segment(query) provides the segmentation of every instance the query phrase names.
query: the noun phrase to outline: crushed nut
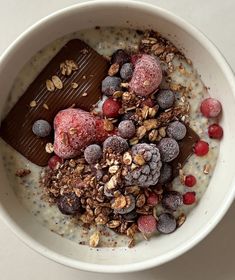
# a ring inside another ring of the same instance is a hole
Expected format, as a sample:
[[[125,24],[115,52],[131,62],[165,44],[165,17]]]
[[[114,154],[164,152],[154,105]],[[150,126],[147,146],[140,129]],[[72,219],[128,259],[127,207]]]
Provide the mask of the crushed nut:
[[[66,75],[68,76],[72,74],[72,72],[77,70],[78,69],[78,65],[72,60],[66,60],[66,61],[60,64],[60,68],[62,75]]]
[[[146,198],[144,194],[140,194],[140,196],[139,194],[136,200],[136,205],[138,208],[142,208],[144,205],[146,201]]]
[[[180,214],[177,220],[177,226],[179,227],[184,223],[186,219],[186,215],[183,213],[181,214]]]
[[[97,231],[91,235],[89,241],[89,246],[92,247],[97,247],[99,243],[100,237],[100,233]]]
[[[52,81],[48,79],[47,81],[46,79],[46,86],[48,91],[53,92],[55,90],[55,86],[53,82]]]
[[[77,129],[72,127],[69,129],[69,134],[72,135],[77,134]]]
[[[106,119],[104,121],[104,130],[107,131],[113,131],[114,127],[113,123],[110,121]]]
[[[24,177],[30,174],[31,172],[31,170],[23,168],[21,168],[17,170],[15,174],[17,177]]]
[[[126,165],[131,165],[132,161],[132,157],[130,153],[129,152],[125,152],[123,156],[123,163]]]
[[[135,137],[131,139],[130,138],[129,142],[131,146],[136,145],[139,141],[137,137]]]
[[[138,154],[134,156],[134,159],[133,159],[136,164],[141,165],[141,166],[145,164],[145,162],[144,157],[140,154]]]
[[[138,139],[142,139],[146,134],[147,130],[146,130],[145,126],[141,126],[137,128],[136,134],[138,138]]]
[[[85,92],[81,95],[84,97],[86,97],[88,94],[89,93]]]
[[[45,147],[46,152],[49,153],[53,153],[54,151],[54,147],[52,143],[47,143]]]
[[[108,71],[108,75],[111,76],[113,76],[118,73],[119,69],[119,64],[117,63],[115,63],[111,65]]]
[[[71,82],[71,86],[74,90],[75,89],[78,87],[78,83],[74,82],[72,84]]]
[[[113,203],[111,204],[111,208],[114,209],[119,210],[117,209],[121,209],[125,207],[127,203],[126,199],[124,195],[120,195],[120,196],[115,198]]]
[[[159,131],[155,129],[151,131],[148,136],[149,140],[149,141],[154,142],[157,140],[158,132]]]
[[[44,102],[43,107],[44,109],[49,110],[49,106],[45,103]]]
[[[138,186],[128,186],[130,187],[126,187],[125,192],[125,194],[129,194],[138,195],[140,191],[140,187]]]
[[[34,108],[35,107],[37,106],[37,102],[34,100],[30,102],[30,107]]]
[[[110,190],[115,188],[117,186],[118,182],[118,178],[120,174],[118,173],[117,173],[111,177],[109,181],[105,184],[105,187]]]
[[[116,171],[118,171],[120,167],[117,165],[112,165],[114,166],[110,166],[108,171],[109,171],[110,174],[114,174],[118,172]]]
[[[113,94],[113,98],[118,99],[116,98],[121,98],[123,93],[122,91],[115,91]]]
[[[106,224],[109,228],[113,229],[114,228],[118,228],[116,227],[120,226],[121,222],[120,220],[112,220]]]
[[[55,87],[55,88],[60,89],[64,88],[63,87],[63,83],[59,77],[55,75],[53,76],[52,77],[52,81]]]
[[[166,128],[165,127],[161,127],[158,132],[159,132],[159,133],[162,138],[166,137]]]
[[[133,238],[131,239],[130,240],[128,244],[128,248],[133,248],[135,245],[135,239]]]
[[[183,171],[183,169],[179,169],[179,177],[181,184],[184,184],[185,180],[185,175]]]
[[[151,109],[147,106],[145,104],[141,111],[141,114],[143,119],[147,119],[149,113],[149,109]]]
[[[148,116],[151,118],[155,117],[155,116],[157,112],[158,111],[156,107],[150,107],[148,110]]]
[[[138,230],[138,226],[136,224],[132,224],[127,230],[127,236],[133,238],[136,233]]]
[[[210,168],[211,168],[210,164],[206,164],[205,166],[204,164],[204,169],[203,170],[204,174],[209,174]]]
[[[153,129],[156,129],[158,125],[158,123],[157,119],[148,119],[150,120],[145,120],[144,123],[144,127],[145,127],[147,131],[149,131]]]

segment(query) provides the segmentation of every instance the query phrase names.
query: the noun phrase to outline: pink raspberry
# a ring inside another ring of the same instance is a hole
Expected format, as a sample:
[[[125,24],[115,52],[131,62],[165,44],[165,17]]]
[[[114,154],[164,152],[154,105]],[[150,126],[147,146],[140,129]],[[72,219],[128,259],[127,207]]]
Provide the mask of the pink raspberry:
[[[145,54],[143,54],[136,62],[135,67],[132,78],[129,84],[131,90],[132,90],[138,95],[142,96],[146,96],[150,94],[156,90],[160,84],[162,79],[162,72],[161,68],[160,63],[157,58],[155,58],[152,56]]]

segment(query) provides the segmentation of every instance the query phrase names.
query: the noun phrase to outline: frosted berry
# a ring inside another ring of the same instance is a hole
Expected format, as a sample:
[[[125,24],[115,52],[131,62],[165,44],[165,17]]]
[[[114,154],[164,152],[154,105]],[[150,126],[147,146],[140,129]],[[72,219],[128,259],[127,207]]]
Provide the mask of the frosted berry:
[[[133,72],[133,65],[130,63],[127,63],[123,64],[123,65],[120,70],[120,75],[123,80],[128,81],[132,78]]]
[[[80,199],[73,193],[65,195],[64,195],[59,198],[57,202],[57,205],[59,209],[63,214],[70,215],[74,214],[79,213],[81,209],[81,206]]]
[[[172,214],[168,213],[162,213],[158,218],[157,230],[161,233],[166,234],[168,234],[174,232],[176,228],[176,224],[177,225],[175,217]]]
[[[179,146],[175,139],[171,138],[164,138],[162,139],[161,139],[158,145],[158,148],[160,152],[162,161],[165,162],[169,162],[175,159],[179,154]]]
[[[160,173],[161,172],[159,179],[159,183],[161,184],[164,184],[170,181],[172,177],[172,169],[171,165],[167,164],[168,163],[164,163],[162,166]]]
[[[152,206],[156,206],[157,205],[159,200],[157,194],[156,194],[153,192],[151,192],[147,198],[147,204]]]
[[[175,101],[175,93],[173,91],[166,89],[162,89],[158,91],[157,94],[156,100],[160,108],[164,110],[169,108],[172,107]]]
[[[151,215],[143,215],[138,218],[137,223],[139,231],[143,233],[144,234],[151,234],[155,232],[156,231],[157,223],[156,219]]]
[[[113,151],[114,152],[118,153],[122,153],[126,151],[129,147],[127,141],[121,137],[117,136],[110,136],[104,141],[103,145],[103,149],[105,150],[109,149]]]
[[[48,164],[49,168],[53,170],[57,170],[63,162],[63,160],[59,157],[56,155],[53,156],[49,159]]]
[[[131,195],[126,196],[126,199],[128,202],[126,206],[120,209],[116,210],[115,211],[115,212],[122,215],[127,214],[131,212],[135,209],[135,200],[134,196],[130,194]]]
[[[209,126],[208,130],[208,134],[210,138],[217,139],[221,139],[223,136],[223,129],[220,125],[216,124],[213,124]]]
[[[100,146],[96,144],[92,144],[87,147],[86,148],[84,151],[84,155],[85,159],[89,164],[93,164],[97,162],[98,162],[98,161],[102,156],[102,150]]]
[[[194,203],[195,203],[196,199],[196,193],[194,192],[188,192],[184,194],[183,197],[183,203],[186,205],[190,205]]]
[[[187,130],[185,125],[179,121],[173,121],[175,122],[171,122],[168,126],[166,131],[168,136],[172,138],[173,138],[178,141],[183,139],[185,137]]]
[[[204,156],[208,153],[209,149],[209,144],[206,142],[202,140],[201,140],[197,142],[194,147],[194,153],[198,156]]]
[[[187,187],[193,187],[196,183],[197,182],[195,176],[191,175],[187,175],[185,178],[185,182],[184,182]]]
[[[119,111],[121,107],[121,104],[117,101],[112,98],[108,98],[103,104],[102,108],[103,112],[104,115],[109,118],[114,118],[118,116],[119,115]]]
[[[111,61],[112,64],[116,63],[120,65],[121,67],[124,64],[129,62],[131,58],[130,57],[130,56],[126,51],[122,49],[119,49],[117,50],[112,54]]]
[[[120,83],[121,85],[121,79],[118,77],[113,77],[107,76],[102,82],[102,93],[108,96],[114,95],[112,94],[116,91],[120,91],[121,89]]]
[[[134,123],[130,120],[124,120],[126,121],[121,121],[118,126],[118,131],[120,136],[126,139],[131,139],[135,134],[135,127]]]
[[[130,120],[134,120],[135,119],[135,115],[134,112],[132,112],[130,111],[122,115],[120,119],[121,121]]]
[[[183,204],[183,200],[182,196],[179,192],[175,191],[168,191],[163,194],[162,201],[162,205],[165,209],[173,211],[175,211]]]
[[[137,217],[138,215],[135,210],[134,210],[130,212],[126,214],[125,214],[122,216],[125,220],[130,221],[134,221]]]
[[[45,120],[38,120],[36,121],[35,121],[32,127],[32,130],[35,135],[39,137],[45,137],[50,135],[51,129],[51,125]]]
[[[220,113],[222,109],[221,103],[216,99],[212,98],[208,98],[204,100],[203,100],[200,107],[201,112],[204,116],[208,118],[212,118],[217,117]]]

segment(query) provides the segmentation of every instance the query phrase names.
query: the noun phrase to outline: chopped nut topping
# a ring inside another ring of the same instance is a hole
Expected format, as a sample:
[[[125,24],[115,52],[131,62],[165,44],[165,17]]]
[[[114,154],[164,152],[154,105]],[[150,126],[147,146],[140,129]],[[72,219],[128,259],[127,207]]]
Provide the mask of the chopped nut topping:
[[[44,102],[43,107],[44,109],[49,110],[49,108],[47,104],[45,103]]]
[[[60,89],[64,88],[63,87],[63,83],[59,77],[55,75],[53,76],[52,77],[52,81],[55,87],[55,88]]]
[[[120,226],[121,222],[120,220],[112,220],[106,224],[109,228],[113,229],[114,228],[118,228],[116,227]]]
[[[113,93],[113,98],[118,99],[116,98],[121,98],[123,93],[122,91],[117,91]]]
[[[166,137],[166,128],[165,127],[161,127],[158,132],[159,132],[159,133],[162,138]]]
[[[131,139],[130,138],[129,142],[131,146],[132,146],[138,143],[139,141],[137,137],[135,137]]]
[[[104,121],[104,130],[109,131],[113,131],[114,127],[113,123],[110,121],[106,119]]]
[[[78,83],[74,82],[72,84],[71,82],[71,86],[74,90],[75,89],[78,87]]]
[[[117,186],[118,182],[119,173],[118,173],[114,175],[110,178],[110,179],[105,185],[106,188],[110,190],[115,188]]]
[[[48,80],[50,79],[46,80],[46,86],[48,91],[53,92],[55,89],[54,83],[50,80]]]
[[[72,135],[77,134],[77,129],[72,127],[69,129],[69,134]]]
[[[154,142],[157,140],[158,133],[159,132],[155,129],[153,130],[149,133],[148,139],[149,137],[149,141]]]
[[[113,76],[117,74],[119,70],[119,64],[117,63],[115,63],[111,65],[108,71],[108,75],[110,76]]]
[[[113,203],[111,204],[111,208],[117,210],[124,208],[126,205],[127,204],[125,196],[121,195],[115,198]]]
[[[144,123],[144,127],[145,127],[147,131],[149,131],[153,129],[156,129],[158,125],[158,123],[157,119],[148,119],[150,120],[145,120]]]
[[[109,171],[110,174],[114,174],[118,172],[116,171],[118,171],[120,167],[117,165],[112,165],[114,166],[110,166],[108,171]]]
[[[85,92],[81,95],[84,97],[86,97],[88,94],[89,93]]]
[[[204,174],[209,174],[210,168],[211,168],[210,164],[207,164],[205,165],[203,170]]]
[[[89,245],[90,247],[94,247],[94,248],[98,246],[100,238],[100,233],[97,231],[90,236]]]
[[[46,152],[49,153],[53,153],[54,151],[54,147],[52,143],[47,143],[45,147]]]
[[[136,132],[136,136],[137,134],[138,139],[142,139],[146,134],[147,130],[145,127],[146,126],[142,126],[138,127],[138,128]]]
[[[136,205],[138,208],[142,208],[144,205],[146,201],[146,198],[144,194],[140,194],[137,198],[136,203]]]
[[[68,76],[72,74],[72,72],[77,70],[78,68],[77,64],[72,60],[66,60],[66,61],[60,64],[60,68],[62,75],[66,75]]]
[[[30,102],[30,107],[34,108],[35,107],[37,106],[37,102],[34,100]]]
[[[133,159],[136,164],[141,165],[141,166],[145,164],[145,161],[142,155],[140,154],[138,154],[134,156],[134,159]]]
[[[179,227],[184,223],[186,219],[186,215],[184,213],[180,214],[180,215],[177,220],[177,226]]]
[[[130,153],[129,152],[125,152],[123,156],[123,163],[126,165],[131,165],[132,161],[132,157]]]
[[[126,187],[125,192],[127,194],[131,194],[138,195],[140,191],[140,187],[138,186],[129,186],[131,187]]]

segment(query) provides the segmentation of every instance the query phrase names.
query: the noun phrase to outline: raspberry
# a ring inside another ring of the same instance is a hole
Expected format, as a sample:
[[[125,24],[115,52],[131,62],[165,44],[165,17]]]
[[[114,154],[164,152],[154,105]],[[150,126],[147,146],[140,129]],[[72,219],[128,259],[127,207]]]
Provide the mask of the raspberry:
[[[176,224],[177,225],[175,217],[172,214],[168,213],[162,213],[158,218],[157,230],[161,233],[166,234],[168,234],[174,232],[176,228]]]
[[[144,234],[151,234],[155,232],[156,231],[157,223],[156,219],[151,215],[143,215],[138,218],[137,223],[139,231],[143,233]]]
[[[124,120],[126,121],[121,121],[118,126],[118,131],[121,137],[125,138],[126,139],[131,139],[135,134],[135,127],[134,123],[130,120]]]
[[[212,118],[217,117],[220,113],[222,109],[221,103],[217,100],[213,98],[208,98],[204,100],[203,100],[200,107],[201,112],[204,116],[208,118]]]
[[[102,93],[103,93],[108,96],[110,96],[116,91],[120,91],[121,89],[120,85],[121,83],[121,79],[118,77],[113,77],[107,76],[102,82]]]
[[[53,156],[49,159],[48,164],[49,168],[53,170],[57,170],[63,162],[63,160],[59,157],[56,155]]]
[[[223,136],[223,130],[221,126],[217,124],[213,124],[209,126],[208,130],[208,134],[210,138],[217,139],[221,139]]]
[[[166,89],[162,89],[158,91],[157,94],[156,100],[160,108],[164,110],[169,108],[172,107],[175,101],[175,95],[173,91]]]
[[[145,54],[136,62],[132,78],[129,84],[131,90],[133,90],[137,95],[142,96],[146,96],[150,94],[155,91],[160,84],[162,79],[162,72],[159,60],[156,58],[152,56]]]
[[[105,130],[104,121],[103,119],[98,119],[98,117],[95,121],[95,132],[96,140],[95,142],[103,143],[107,137],[111,136],[116,134],[117,132],[114,128],[114,130],[109,132]]]
[[[196,180],[195,176],[191,175],[187,175],[185,178],[185,182],[184,182],[187,187],[192,187],[196,184]]]
[[[51,125],[45,120],[38,120],[36,121],[35,121],[32,127],[32,130],[35,135],[39,137],[45,137],[50,135],[51,129]]]
[[[158,199],[157,193],[156,195],[154,192],[151,192],[147,198],[147,204],[152,206],[156,206],[157,205],[159,200]]]
[[[194,147],[194,153],[198,156],[203,156],[207,154],[209,150],[209,144],[206,142],[202,140],[201,140],[197,142]]]
[[[186,205],[190,205],[194,203],[195,203],[196,199],[196,193],[194,192],[188,192],[184,194],[183,197],[183,203]]]
[[[171,122],[168,126],[166,131],[168,136],[172,138],[173,138],[178,141],[183,139],[185,137],[187,130],[185,125],[179,121],[173,121],[175,122]]]
[[[112,54],[111,61],[112,64],[116,63],[120,65],[121,67],[124,63],[128,63],[130,60],[131,59],[129,55],[126,51],[122,49],[119,49],[117,50]]]
[[[161,156],[162,161],[165,162],[169,162],[175,159],[179,154],[179,146],[177,142],[172,138],[164,138],[159,142],[158,146]]]
[[[123,80],[128,81],[132,78],[133,72],[133,65],[130,63],[127,63],[123,64],[123,65],[120,70],[120,75]]]
[[[94,163],[98,162],[98,161],[102,156],[102,150],[100,146],[96,144],[92,144],[87,147],[86,148],[84,152],[84,156],[86,161],[90,164],[94,164]]]
[[[106,139],[103,144],[103,149],[105,150],[110,149],[114,152],[117,153],[121,153],[125,152],[129,148],[128,144],[126,140],[118,136],[111,136]]]
[[[109,118],[114,118],[118,116],[119,114],[119,110],[121,107],[120,103],[117,101],[116,101],[112,98],[108,98],[103,104],[102,108],[103,112],[104,115]]]

